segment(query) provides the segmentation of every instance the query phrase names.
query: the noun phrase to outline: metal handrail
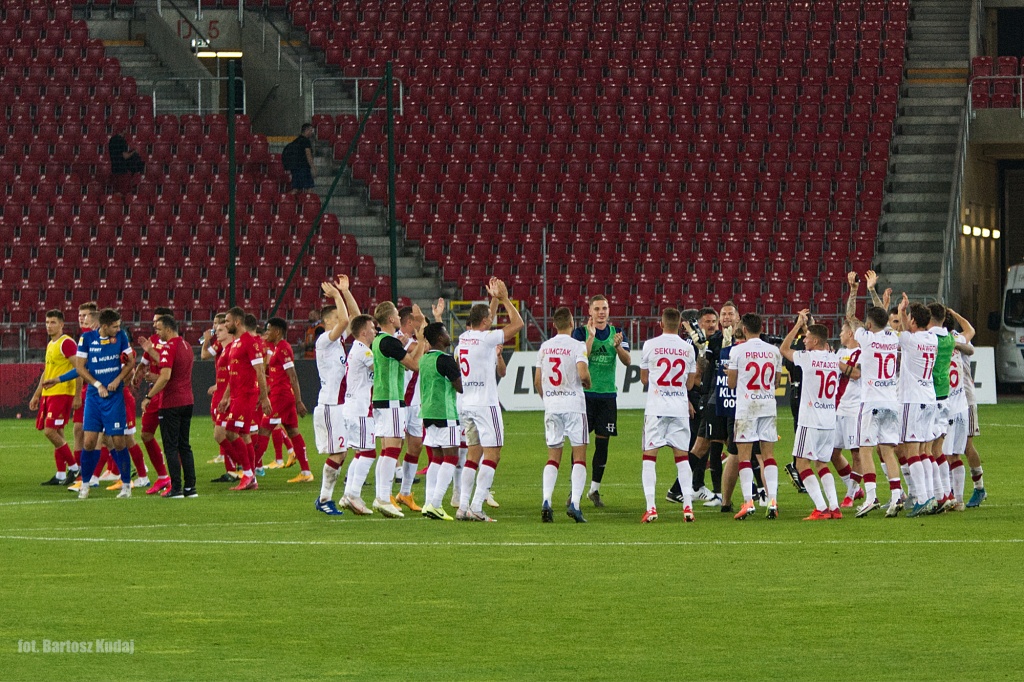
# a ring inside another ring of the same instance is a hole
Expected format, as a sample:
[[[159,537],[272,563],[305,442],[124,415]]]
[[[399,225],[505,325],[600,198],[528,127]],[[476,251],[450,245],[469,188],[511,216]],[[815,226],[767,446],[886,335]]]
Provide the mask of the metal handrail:
[[[222,108],[219,103],[211,103],[204,109],[202,93],[202,87],[204,83],[218,82],[226,83],[230,80],[226,77],[195,78],[185,77],[178,77],[155,80],[152,85],[152,102],[154,114],[159,113],[188,113],[194,110],[190,106],[187,110],[179,110],[158,112],[158,85],[162,83],[195,83],[196,103],[194,111],[199,114],[227,112],[227,108]],[[235,79],[242,84],[242,90],[241,105],[243,114],[247,113],[247,100],[245,83],[243,79]]]
[[[939,290],[939,299],[948,305],[959,305],[959,300],[954,300],[954,272],[961,221],[962,192],[969,134],[969,119],[970,93],[966,97],[968,104],[962,108],[959,125],[957,149],[954,160],[954,175],[949,198],[947,221],[943,242],[943,256],[940,273]]]
[[[314,78],[310,83],[310,98],[311,116],[320,113],[328,113],[334,115],[351,113],[358,117],[361,113],[360,106],[360,82],[376,85],[380,81],[380,77],[357,77],[331,76]],[[316,100],[316,84],[325,82],[342,83],[352,83],[354,88],[354,107],[351,111],[335,106],[323,106],[321,111],[317,109]],[[397,107],[399,116],[404,115],[404,85],[400,79],[394,78],[398,85],[398,96]]]
[[[1000,76],[975,76],[969,79],[968,86],[968,109],[971,121],[976,117],[976,112],[974,107],[972,94],[973,90],[973,86],[976,81],[990,80],[995,81],[1017,81],[1017,108],[1019,109],[1020,117],[1024,120],[1024,75]],[[986,107],[987,110],[993,107]]]

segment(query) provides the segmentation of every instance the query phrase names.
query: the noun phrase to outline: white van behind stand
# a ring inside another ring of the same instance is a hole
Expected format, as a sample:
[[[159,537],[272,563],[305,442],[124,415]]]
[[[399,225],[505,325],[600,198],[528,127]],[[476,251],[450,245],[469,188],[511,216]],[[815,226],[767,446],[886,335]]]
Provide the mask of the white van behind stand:
[[[1024,263],[1009,267],[1001,311],[990,316],[989,327],[1000,332],[996,352],[996,371],[998,382],[1005,384],[1024,384]]]

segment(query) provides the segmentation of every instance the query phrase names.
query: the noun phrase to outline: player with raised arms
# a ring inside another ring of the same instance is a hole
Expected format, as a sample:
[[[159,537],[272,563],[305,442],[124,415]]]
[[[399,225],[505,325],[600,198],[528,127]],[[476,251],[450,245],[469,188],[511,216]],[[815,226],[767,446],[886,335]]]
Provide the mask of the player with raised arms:
[[[794,461],[801,481],[816,509],[804,520],[842,519],[834,477],[828,465],[832,458],[836,423],[836,403],[840,373],[840,361],[828,346],[828,329],[821,325],[809,324],[809,310],[803,310],[781,346],[781,355],[801,369],[803,382],[797,429],[793,450]],[[805,330],[803,350],[793,350],[793,343],[799,333]],[[816,466],[820,482],[815,476]]]

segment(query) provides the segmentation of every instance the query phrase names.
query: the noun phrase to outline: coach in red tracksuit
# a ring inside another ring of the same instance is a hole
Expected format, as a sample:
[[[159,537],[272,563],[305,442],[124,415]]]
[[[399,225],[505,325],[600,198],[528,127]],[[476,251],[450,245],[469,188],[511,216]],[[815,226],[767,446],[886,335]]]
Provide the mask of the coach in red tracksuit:
[[[194,458],[190,443],[190,427],[194,404],[192,383],[193,353],[191,347],[177,332],[177,322],[169,315],[164,315],[155,320],[154,327],[164,344],[161,351],[159,378],[147,394],[144,409],[149,401],[159,394],[161,398],[160,421],[163,444],[172,485],[162,496],[170,498],[197,497]]]

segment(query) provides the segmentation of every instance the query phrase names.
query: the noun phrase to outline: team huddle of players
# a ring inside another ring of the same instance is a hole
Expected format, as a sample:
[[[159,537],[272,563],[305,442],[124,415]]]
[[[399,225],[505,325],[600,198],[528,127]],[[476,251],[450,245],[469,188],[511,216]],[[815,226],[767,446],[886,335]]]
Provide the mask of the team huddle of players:
[[[880,509],[873,456],[876,450],[891,491],[884,515],[894,517],[909,504],[908,517],[978,506],[985,497],[981,463],[971,439],[979,433],[969,360],[974,328],[952,309],[902,300],[893,308],[875,292],[876,275],[869,271],[866,278],[873,302],[862,321],[855,316],[859,282],[853,272],[839,352],[830,349],[827,329],[802,312],[784,340],[762,335],[762,318],[725,303],[720,313],[704,308],[692,322],[670,307],[661,316],[662,334],[644,342],[639,370],[647,392],[642,439],[643,523],[657,519],[655,461],[660,448],[672,448],[678,475],[668,499],[682,504],[684,521],[692,522],[694,497],[728,512],[737,482],[744,501],[733,518],[754,515],[758,498],[765,503],[769,520],[779,516],[775,380],[785,359],[800,391],[793,396],[796,433],[789,474],[815,506],[807,520],[834,519],[860,499],[858,518]],[[403,516],[402,507],[432,519],[494,521],[485,513],[505,437],[496,383],[505,370],[500,351],[524,326],[504,283],[494,278],[487,285],[491,303],[474,305],[453,353],[440,299],[429,325],[417,305],[400,311],[389,301],[362,315],[345,276],[321,286],[333,303],[320,311],[326,331],[315,342],[321,387],[313,417],[317,450],[327,457],[315,509],[326,514]],[[49,310],[46,366],[31,407],[38,409],[37,425],[53,444],[57,474],[43,485],[65,484],[86,472],[73,486],[84,499],[104,476],[120,479],[109,487],[130,498],[132,487],[147,487],[147,494],[168,494],[172,488],[156,434],[160,401],[144,404],[142,439],[158,477],[152,485],[135,434],[134,388],[144,379],[156,382],[173,319],[168,308],[154,311],[154,336],[143,340],[139,363],[117,313],[86,303],[78,310],[82,336],[77,344],[63,333],[63,314]],[[271,318],[262,337],[255,317],[234,307],[219,315],[202,340],[202,358],[215,361],[215,384],[209,390],[215,438],[226,473],[214,481],[236,483],[232,490],[256,490],[258,472],[300,464],[300,472],[289,484],[314,481],[297,420],[306,414],[284,319]],[[608,322],[608,300],[596,296],[586,324],[577,328],[570,310],[561,307],[552,315],[556,334],[540,346],[533,378],[542,400],[548,459],[542,475],[542,520],[553,522],[552,500],[566,438],[573,456],[567,514],[579,524],[587,474],[587,447],[593,431],[597,442],[588,499],[598,508],[609,437],[616,434],[615,362],[629,363],[629,343]],[[411,491],[424,445],[428,458],[424,506],[418,506]],[[334,501],[334,489],[349,450],[353,454],[339,502]],[[362,500],[362,488],[375,464],[375,495],[370,506]],[[975,492],[965,505],[965,455],[969,460]],[[75,423],[75,451],[62,438],[68,419]],[[272,437],[277,451],[275,462],[264,467],[263,459]],[[829,462],[847,486],[841,503]],[[501,307],[510,321],[502,329],[491,328]],[[712,468],[713,492],[703,485],[704,467]],[[442,503],[451,486],[453,517]],[[392,494],[400,472],[400,491]]]

